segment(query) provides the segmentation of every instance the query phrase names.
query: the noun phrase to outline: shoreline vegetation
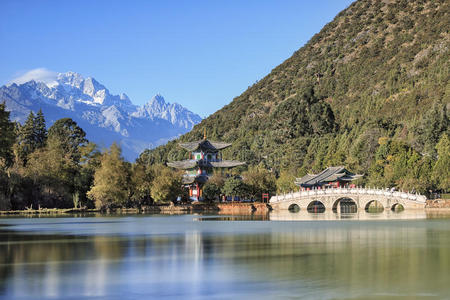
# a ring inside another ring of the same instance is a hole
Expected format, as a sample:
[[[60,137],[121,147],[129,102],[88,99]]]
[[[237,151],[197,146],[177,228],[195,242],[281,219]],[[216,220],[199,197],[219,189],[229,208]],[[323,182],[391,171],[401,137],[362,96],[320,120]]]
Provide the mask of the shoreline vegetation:
[[[212,213],[237,215],[243,215],[264,214],[268,213],[272,210],[269,204],[261,203],[242,203],[237,202],[233,203],[211,203],[173,204],[165,204],[144,206],[139,208],[117,208],[105,210],[100,209],[80,208],[64,208],[66,209],[54,208],[28,209],[24,210],[0,210],[0,218],[6,216],[19,216],[42,215],[69,215],[81,213],[84,214],[95,213],[99,213],[103,215],[116,214],[179,214],[202,213]],[[427,200],[425,211],[430,212],[450,212],[450,199],[441,199],[437,200]]]
[[[67,209],[53,208],[30,209],[22,210],[0,210],[0,216],[13,215],[22,215],[26,216],[31,215],[58,215],[84,213],[118,214],[135,214],[137,213],[147,214],[187,213],[214,213],[247,214],[255,214],[268,213],[271,209],[270,205],[263,203],[241,203],[237,202],[233,203],[201,203],[195,202],[191,204],[180,204],[174,205],[173,203],[156,205],[143,206],[139,208],[114,208],[105,210],[103,209],[77,208],[65,208]]]

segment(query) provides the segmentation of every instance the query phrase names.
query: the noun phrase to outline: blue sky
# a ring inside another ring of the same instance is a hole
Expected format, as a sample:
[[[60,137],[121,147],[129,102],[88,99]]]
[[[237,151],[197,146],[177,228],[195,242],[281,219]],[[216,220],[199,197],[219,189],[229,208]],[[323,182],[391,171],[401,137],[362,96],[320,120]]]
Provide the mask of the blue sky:
[[[43,68],[58,72],[74,71],[95,78],[114,94],[126,93],[136,105],[146,103],[155,93],[161,93],[167,101],[179,103],[204,117],[218,110],[244,91],[257,80],[261,79],[303,45],[339,12],[351,4],[352,0],[278,1],[232,1],[228,0],[218,1],[92,1],[0,0],[0,86],[32,69]]]

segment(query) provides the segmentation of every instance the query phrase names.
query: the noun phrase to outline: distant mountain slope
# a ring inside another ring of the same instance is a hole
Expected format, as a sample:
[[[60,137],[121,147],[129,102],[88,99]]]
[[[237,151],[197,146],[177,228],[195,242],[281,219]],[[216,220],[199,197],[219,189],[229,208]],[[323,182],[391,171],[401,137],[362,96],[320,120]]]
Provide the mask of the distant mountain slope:
[[[0,102],[5,101],[12,119],[23,123],[31,110],[35,112],[42,108],[48,125],[61,118],[66,117],[72,118],[86,131],[88,139],[97,143],[105,148],[115,141],[121,144],[125,157],[130,160],[134,160],[143,149],[160,145],[190,130],[197,123],[201,121],[200,117],[176,103],[167,103],[161,95],[157,95],[143,106],[135,106],[125,94],[117,95],[111,95],[108,89],[91,77],[85,78],[75,72],[59,73],[53,80],[39,81],[32,80],[18,84],[14,83],[0,87]]]
[[[381,138],[400,140],[424,155],[433,149],[443,130],[447,130],[448,115],[446,111],[450,101],[449,69],[450,21],[450,2],[446,0],[361,0],[355,2],[339,14],[306,44],[264,78],[252,86],[226,106],[204,120],[189,133],[181,137],[180,141],[196,140],[202,136],[204,128],[211,139],[233,142],[233,146],[224,151],[224,157],[247,161],[251,164],[262,164],[276,171],[289,170],[298,175],[320,171],[328,165],[345,165],[355,172],[368,174],[375,161],[375,155]],[[149,161],[176,160],[187,155],[176,146],[176,140],[151,151],[146,151],[140,159]],[[433,131],[432,126],[440,129]]]

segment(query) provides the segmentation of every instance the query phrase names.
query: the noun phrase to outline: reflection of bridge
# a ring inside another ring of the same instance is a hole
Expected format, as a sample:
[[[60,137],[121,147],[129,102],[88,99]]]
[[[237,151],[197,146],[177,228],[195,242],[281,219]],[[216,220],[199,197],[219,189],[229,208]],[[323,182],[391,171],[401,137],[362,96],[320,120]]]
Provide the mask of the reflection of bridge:
[[[389,210],[384,210],[380,212],[371,213],[361,210],[355,213],[335,213],[331,210],[327,210],[323,213],[310,213],[305,210],[294,213],[286,210],[280,210],[272,211],[268,216],[269,220],[274,221],[299,221],[332,220],[392,220],[397,219],[401,220],[412,219],[426,219],[430,213],[425,210],[415,209],[410,209],[400,212],[396,212]]]
[[[326,210],[343,211],[343,209],[354,208],[354,210],[366,210],[373,205],[387,209],[394,209],[398,206],[402,206],[405,209],[425,209],[426,196],[396,191],[389,191],[377,189],[357,188],[332,188],[330,189],[320,189],[284,194],[271,197],[270,202],[271,207],[275,210],[307,210],[321,208]]]

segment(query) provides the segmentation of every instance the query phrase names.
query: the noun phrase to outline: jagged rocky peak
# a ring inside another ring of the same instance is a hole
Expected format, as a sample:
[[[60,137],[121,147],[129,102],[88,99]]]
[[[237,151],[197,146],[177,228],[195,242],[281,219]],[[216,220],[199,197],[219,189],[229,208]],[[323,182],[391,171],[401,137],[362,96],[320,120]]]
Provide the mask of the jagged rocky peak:
[[[69,71],[70,72],[62,73],[58,73],[57,77],[57,81],[62,84],[68,85],[73,87],[80,88],[84,80],[83,76],[80,74],[75,72]]]
[[[167,107],[171,104],[166,102],[163,96],[159,94],[157,94],[151,98],[144,106],[149,113],[151,114],[156,113],[160,113],[167,109]]]
[[[157,146],[186,132],[202,119],[198,116],[180,105],[167,103],[161,94],[156,95],[146,104],[142,106],[134,105],[126,94],[111,95],[108,89],[92,77],[84,77],[80,74],[75,72],[58,73],[43,69],[36,69],[28,72],[7,85],[0,87],[0,103],[6,101],[7,109],[12,112],[11,116],[16,121],[23,123],[31,110],[35,112],[42,109],[49,125],[64,116],[70,117],[83,126],[88,135],[89,139],[102,145],[108,145],[113,141],[120,141],[125,148],[125,156],[132,160],[145,148]]]
[[[95,98],[101,96],[103,96],[103,100],[106,95],[110,93],[109,92],[104,86],[97,82],[94,78],[90,77],[89,77],[84,80],[83,85],[83,93]]]

